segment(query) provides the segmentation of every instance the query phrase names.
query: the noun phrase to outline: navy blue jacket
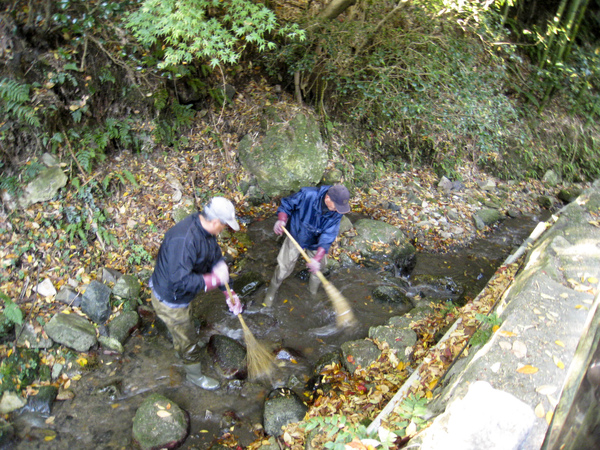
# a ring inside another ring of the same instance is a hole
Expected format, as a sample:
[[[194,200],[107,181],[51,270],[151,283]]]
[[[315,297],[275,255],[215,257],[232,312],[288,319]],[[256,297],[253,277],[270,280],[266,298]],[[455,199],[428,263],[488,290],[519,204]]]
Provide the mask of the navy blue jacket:
[[[205,285],[203,274],[210,273],[214,265],[223,258],[217,239],[202,227],[197,211],[185,218],[167,231],[158,253],[156,264],[152,277],[152,286],[161,301],[175,304],[186,305],[190,303],[198,293],[205,290]]]
[[[327,252],[338,235],[340,223],[343,215],[335,211],[329,211],[324,202],[324,198],[331,186],[324,186],[320,187],[305,187],[296,193],[282,199],[277,212],[285,212],[289,218],[286,227],[302,248],[314,251],[321,247]]]

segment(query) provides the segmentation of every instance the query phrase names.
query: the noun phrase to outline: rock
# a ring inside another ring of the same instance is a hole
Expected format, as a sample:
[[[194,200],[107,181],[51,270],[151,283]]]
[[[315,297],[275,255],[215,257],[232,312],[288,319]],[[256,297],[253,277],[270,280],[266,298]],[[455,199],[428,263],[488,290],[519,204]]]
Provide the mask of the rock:
[[[22,208],[26,208],[35,203],[51,200],[55,197],[59,189],[65,186],[68,179],[60,167],[54,166],[44,170],[31,182],[27,186],[24,191],[24,193],[19,202]]]
[[[271,196],[285,194],[296,191],[305,186],[315,185],[321,180],[327,164],[327,151],[322,142],[318,122],[312,118],[300,113],[287,122],[276,123],[269,127],[262,139],[258,141],[250,135],[244,136],[240,142],[238,148],[239,159],[244,168],[255,176],[258,184],[265,194]]]
[[[2,418],[0,418],[0,448],[9,448],[8,446],[13,438],[15,431],[11,423],[8,422]],[[1,407],[0,410],[1,413]]]
[[[124,348],[122,344],[117,339],[107,336],[101,335],[98,337],[98,341],[102,346],[105,350],[106,353],[110,353],[115,352],[121,354],[124,352]]]
[[[446,412],[436,418],[432,425],[423,432],[421,450],[437,450],[441,448],[456,449],[489,449],[516,450],[521,448],[529,431],[533,427],[536,417],[532,408],[509,393],[494,389],[489,383],[482,381],[476,381],[471,384],[468,392],[463,399],[451,403]]]
[[[112,283],[113,284],[117,282],[121,277],[122,273],[115,269],[109,268],[103,267],[105,268],[102,268],[101,276],[99,281],[101,281],[106,284]]]
[[[267,396],[264,407],[264,429],[267,434],[278,437],[283,434],[281,427],[288,424],[302,421],[308,409],[295,392],[286,388],[278,388],[270,392]]]
[[[52,155],[50,153],[44,152],[46,153],[43,153],[40,159],[42,163],[43,164],[47,167],[51,167],[56,166],[59,164],[57,159]]]
[[[359,219],[354,224],[354,228],[356,232],[356,236],[350,239],[347,246],[350,251],[359,251],[362,257],[373,263],[384,265],[394,265],[402,271],[410,272],[415,263],[415,255],[416,251],[403,232],[398,228],[381,221],[366,219]]]
[[[138,409],[133,419],[133,426],[132,430],[133,438],[141,450],[154,450],[164,448],[176,448],[182,444],[188,436],[189,422],[189,415],[176,404],[158,393],[154,393],[144,400],[142,404]]]
[[[545,195],[541,195],[536,198],[536,202],[543,208],[547,209],[551,209],[554,205],[555,201],[554,198]]]
[[[582,190],[578,188],[572,187],[573,188],[569,188],[561,189],[559,192],[557,196],[559,200],[563,201],[565,203],[570,203],[574,201],[581,195],[582,191]]]
[[[56,295],[55,300],[56,300],[64,304],[69,305],[75,307],[80,307],[82,298],[76,290],[67,286],[63,286]]]
[[[408,362],[411,351],[407,354],[406,349],[415,345],[417,338],[416,333],[410,329],[400,328],[389,326],[379,326],[377,327],[371,327],[368,334],[369,338],[383,342],[387,342],[390,348],[391,349],[396,351],[398,357],[401,361]]]
[[[483,208],[476,212],[475,216],[479,217],[486,226],[490,226],[502,220],[503,216],[499,210],[492,208]]]
[[[175,223],[177,223],[184,219],[191,214],[198,213],[193,199],[184,198],[179,206],[173,208],[172,217]]]
[[[141,289],[139,280],[135,276],[131,275],[124,275],[118,279],[114,286],[112,290],[113,295],[115,295],[123,299],[138,299],[140,294]]]
[[[485,191],[492,191],[496,189],[496,182],[490,179],[486,179],[488,180],[480,181],[477,183],[480,189],[484,190]]]
[[[37,394],[29,396],[25,410],[47,416],[51,414],[53,404],[56,399],[58,392],[58,387],[51,385],[46,386],[40,386]]]
[[[22,396],[15,392],[11,391],[5,390],[0,401],[0,414],[7,414],[14,411],[19,409],[26,405],[27,401]]]
[[[353,225],[349,218],[345,215],[344,215],[340,223],[339,233],[340,235],[349,231],[353,229]]]
[[[449,193],[452,189],[452,181],[447,178],[448,177],[443,176],[438,184],[437,188],[442,191],[446,193]]]
[[[45,330],[49,337],[58,343],[66,346],[80,352],[86,352],[97,343],[95,327],[83,317],[76,314],[71,314],[57,313],[45,326]]]
[[[48,297],[56,295],[57,292],[50,279],[47,278],[43,280],[43,281],[33,288],[33,290],[43,297]]]
[[[124,311],[113,319],[108,326],[110,337],[115,339],[122,344],[123,344],[133,331],[139,327],[140,321],[140,317],[136,311]]]
[[[31,348],[46,349],[51,348],[55,342],[49,338],[42,330],[36,330],[34,325],[30,322],[24,323],[23,329],[20,335],[18,340],[17,345]]]
[[[100,324],[104,324],[108,319],[111,313],[110,304],[110,299],[111,289],[106,285],[94,280],[87,287],[83,295],[81,306],[82,311],[94,322]]]
[[[343,175],[342,171],[336,168],[331,168],[333,169],[330,169],[325,172],[321,181],[321,184],[326,185],[332,185],[337,184],[342,182],[343,176]]]
[[[246,351],[245,347],[235,340],[226,336],[220,335],[212,335],[207,346],[207,350],[215,364],[216,368],[220,375],[227,379],[234,378],[243,379],[247,377],[246,356]]]
[[[372,293],[372,297],[379,302],[392,304],[398,306],[404,306],[407,311],[414,306],[403,290],[395,286],[378,286]]]
[[[262,276],[257,272],[250,271],[242,274],[234,279],[231,286],[241,299],[251,295],[257,291],[265,282]]]
[[[352,374],[358,367],[365,368],[377,360],[380,356],[381,352],[373,342],[368,340],[362,339],[363,340],[348,341],[342,344],[341,348],[343,356],[343,362],[346,369]]]
[[[549,186],[553,187],[558,185],[561,181],[559,175],[553,170],[548,170],[544,175],[542,179],[543,182]]]

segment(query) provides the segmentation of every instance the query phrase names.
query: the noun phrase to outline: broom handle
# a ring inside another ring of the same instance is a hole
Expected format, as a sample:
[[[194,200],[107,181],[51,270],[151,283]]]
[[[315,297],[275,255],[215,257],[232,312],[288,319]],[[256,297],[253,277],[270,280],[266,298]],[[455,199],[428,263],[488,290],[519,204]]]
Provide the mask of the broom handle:
[[[282,227],[283,231],[285,232],[287,236],[296,247],[307,262],[311,262],[311,259],[306,253],[304,250],[291,235],[288,230],[284,227]],[[317,271],[316,274],[317,276],[324,285],[329,283],[328,281],[321,272],[322,271]]]

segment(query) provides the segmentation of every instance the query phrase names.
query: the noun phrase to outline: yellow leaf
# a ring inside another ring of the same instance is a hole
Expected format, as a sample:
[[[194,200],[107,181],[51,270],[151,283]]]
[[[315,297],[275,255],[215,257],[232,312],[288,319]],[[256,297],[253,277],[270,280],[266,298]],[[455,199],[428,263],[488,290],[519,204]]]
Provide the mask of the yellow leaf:
[[[589,277],[587,281],[588,281],[588,282],[593,284],[598,283],[598,279],[595,277]]]
[[[70,387],[71,381],[72,380],[67,380],[64,385],[63,387],[64,389],[68,389]]]
[[[85,357],[81,356],[76,360],[81,367],[83,367],[87,365],[88,363],[88,361]]]
[[[530,365],[525,365],[518,369],[517,370],[518,373],[527,374],[533,374],[537,372],[538,372],[539,369]]]
[[[66,314],[67,314],[67,315],[71,313],[69,310],[65,310],[61,313]]]
[[[499,332],[499,335],[506,337],[512,337],[517,336],[517,334],[513,332],[503,330]]]
[[[494,325],[492,329],[492,333],[493,331],[494,333],[501,327],[498,325]]]
[[[545,410],[541,402],[536,406],[535,411],[535,415],[539,418],[543,418],[545,415]]]
[[[157,410],[157,415],[162,418],[169,417],[171,416],[171,413],[165,410],[159,410],[158,412]]]
[[[564,348],[565,346],[565,345],[562,341],[558,340],[556,340],[555,343],[557,345]]]
[[[206,430],[203,429],[198,432],[202,433],[207,433],[210,431]]]
[[[45,436],[44,439],[44,441],[53,441],[51,440],[55,439],[56,435],[52,434],[54,435]]]
[[[111,408],[115,409],[119,407],[121,405],[118,403],[114,403],[116,404],[112,404],[111,407]]]
[[[79,381],[77,380],[81,379],[81,374],[78,374],[74,375],[71,379],[74,381]]]
[[[546,420],[548,424],[549,426],[552,420],[553,415],[553,411],[548,411],[546,415]]]
[[[53,424],[55,419],[55,416],[51,416],[49,417],[45,420],[46,425],[47,424]]]
[[[558,359],[559,358],[553,356],[553,360],[557,367],[561,369],[564,369],[564,363]]]

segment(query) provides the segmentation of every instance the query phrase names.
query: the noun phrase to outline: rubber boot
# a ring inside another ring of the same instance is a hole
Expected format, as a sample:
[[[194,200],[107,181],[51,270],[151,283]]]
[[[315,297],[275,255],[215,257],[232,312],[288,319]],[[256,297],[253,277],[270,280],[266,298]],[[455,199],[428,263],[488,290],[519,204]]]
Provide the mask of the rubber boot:
[[[265,306],[271,308],[276,295],[281,283],[277,283],[275,275],[274,275],[272,279],[269,287],[266,294],[264,301]]]
[[[320,279],[316,276],[312,274],[309,278],[309,288],[310,294],[314,297],[317,295],[318,289],[321,283]]]
[[[208,390],[214,390],[219,388],[220,383],[215,379],[202,374],[201,367],[201,363],[195,363],[193,364],[187,364],[184,366],[186,373],[186,379],[197,386],[203,389]]]

